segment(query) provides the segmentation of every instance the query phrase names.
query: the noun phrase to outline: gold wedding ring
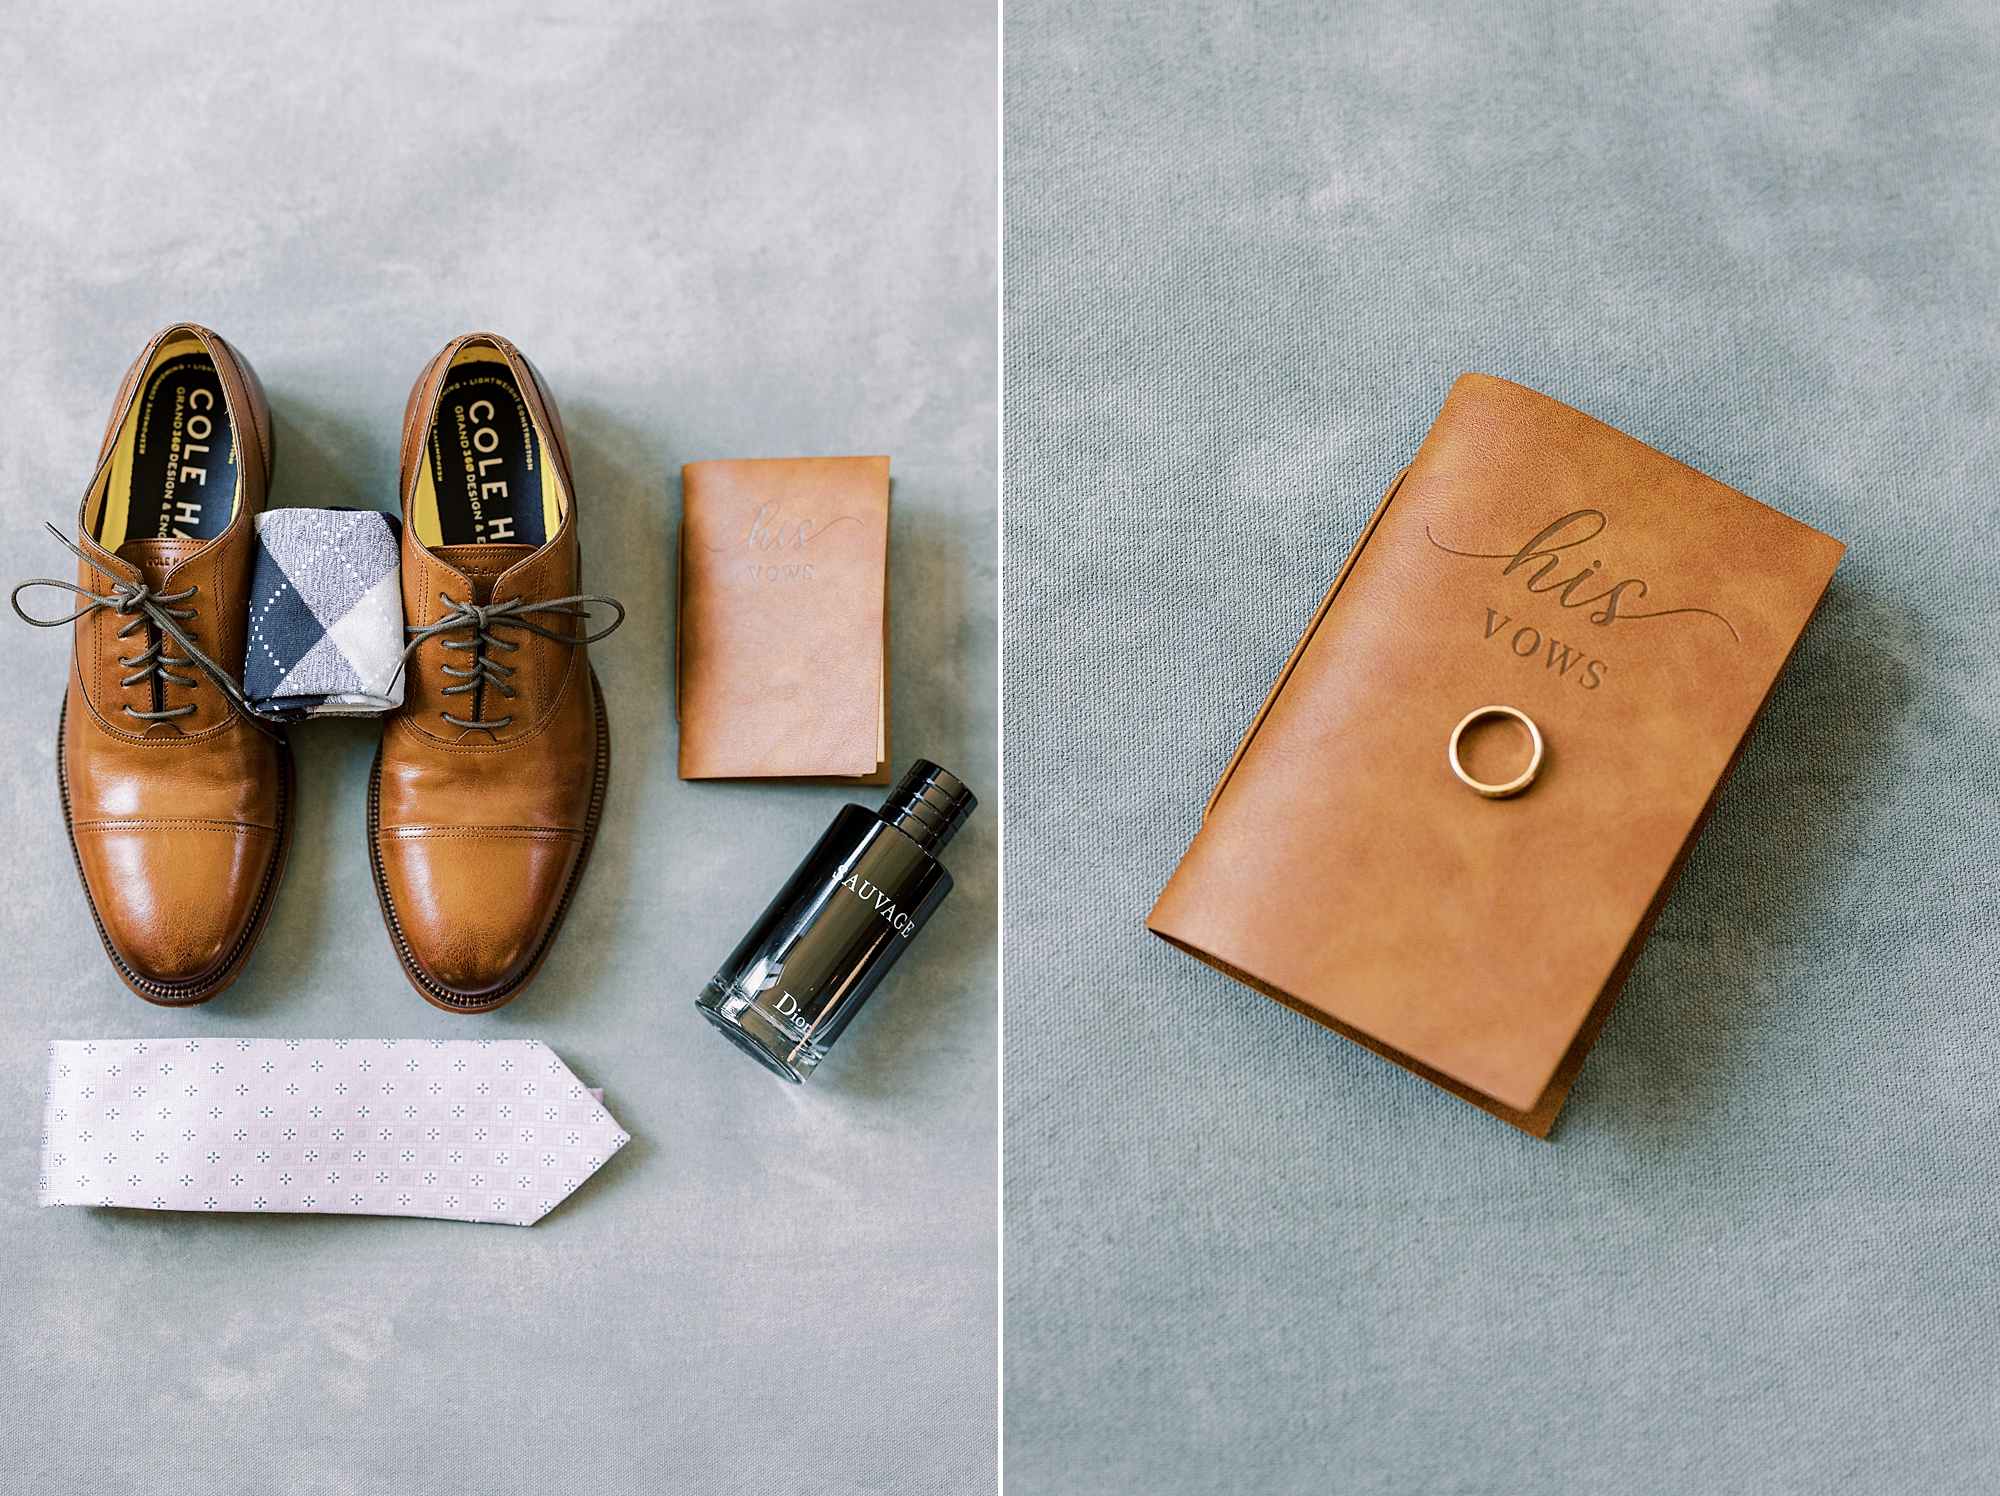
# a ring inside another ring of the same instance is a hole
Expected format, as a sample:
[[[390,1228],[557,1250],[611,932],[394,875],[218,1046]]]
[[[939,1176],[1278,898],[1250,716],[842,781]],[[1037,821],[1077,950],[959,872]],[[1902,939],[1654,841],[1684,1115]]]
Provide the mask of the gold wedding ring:
[[[1510,706],[1493,705],[1476,709],[1461,720],[1451,733],[1448,749],[1448,761],[1453,774],[1465,785],[1481,796],[1492,799],[1508,798],[1524,791],[1535,779],[1543,762],[1544,742],[1537,725],[1523,712]],[[1525,771],[1513,780],[1498,785],[1486,783],[1473,778],[1460,762],[1459,749],[1462,736],[1470,726],[1489,718],[1507,718],[1519,722],[1528,730],[1532,744],[1531,759]]]

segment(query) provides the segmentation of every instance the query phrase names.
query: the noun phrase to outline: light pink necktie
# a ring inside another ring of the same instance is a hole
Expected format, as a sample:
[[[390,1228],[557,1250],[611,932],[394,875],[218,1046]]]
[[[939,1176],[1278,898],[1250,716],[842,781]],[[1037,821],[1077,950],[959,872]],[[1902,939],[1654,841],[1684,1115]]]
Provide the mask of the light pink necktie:
[[[58,1040],[49,1044],[39,1203],[179,1210],[403,1215],[531,1226],[589,1177],[629,1136],[551,1050],[537,1040],[197,1039]]]

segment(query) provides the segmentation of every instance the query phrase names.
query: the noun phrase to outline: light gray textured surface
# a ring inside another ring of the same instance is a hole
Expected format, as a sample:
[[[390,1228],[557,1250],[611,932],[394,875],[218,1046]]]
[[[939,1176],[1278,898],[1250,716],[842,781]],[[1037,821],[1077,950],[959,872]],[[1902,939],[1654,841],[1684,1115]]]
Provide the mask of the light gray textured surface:
[[[2000,500],[2000,67],[1991,6],[1068,5],[1021,0],[1007,17],[1006,961],[1007,1483],[1014,1492],[1988,1492],[2000,1475]],[[1849,558],[1548,1143],[1537,1143],[1172,951],[1140,929],[1217,774],[1374,502],[1466,368],[1541,388],[1851,543]]]
[[[453,334],[486,326],[515,338],[549,378],[566,418],[579,485],[587,581],[632,608],[625,630],[592,653],[612,709],[614,761],[607,825],[564,935],[531,991],[495,1017],[460,1019],[425,1006],[394,963],[365,871],[363,787],[377,728],[329,721],[298,728],[303,818],[269,931],[242,981],[204,1009],[169,1013],[127,994],[98,949],[57,813],[52,744],[67,641],[8,622],[0,673],[9,707],[0,764],[10,850],[0,872],[8,1040],[0,1046],[0,1488],[42,1492],[960,1491],[990,1488],[995,1458],[995,24],[989,5],[234,6],[165,4],[12,9],[0,34],[0,258],[5,264],[0,470],[12,578],[66,573],[41,520],[70,525],[120,373],[157,326],[188,316],[232,338],[261,371],[277,417],[276,503],[393,506],[402,405],[421,364]],[[947,855],[959,887],[808,1088],[790,1089],[719,1040],[692,1007],[695,994],[847,795],[837,790],[680,784],[668,687],[678,466],[689,459],[877,452],[895,459],[891,565],[896,760],[934,756],[988,801]],[[205,1217],[34,1208],[44,1041],[93,1035],[474,1036],[543,1038],[607,1099],[635,1141],[567,1204],[532,1230],[402,1220]]]

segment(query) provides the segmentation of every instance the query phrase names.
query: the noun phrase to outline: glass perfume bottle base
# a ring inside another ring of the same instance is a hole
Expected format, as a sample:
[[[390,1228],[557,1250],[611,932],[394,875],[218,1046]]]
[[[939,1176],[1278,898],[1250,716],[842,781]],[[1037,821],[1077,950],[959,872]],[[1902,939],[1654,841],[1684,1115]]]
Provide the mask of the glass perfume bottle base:
[[[769,1019],[745,993],[712,981],[697,998],[697,1007],[724,1036],[771,1071],[794,1083],[803,1083],[823,1057],[823,1050]]]
[[[845,805],[696,1000],[699,1008],[732,1042],[767,1068],[798,1084],[807,1078],[952,887],[951,874],[935,858],[977,803],[961,781],[928,760],[918,759],[877,812],[857,804]]]

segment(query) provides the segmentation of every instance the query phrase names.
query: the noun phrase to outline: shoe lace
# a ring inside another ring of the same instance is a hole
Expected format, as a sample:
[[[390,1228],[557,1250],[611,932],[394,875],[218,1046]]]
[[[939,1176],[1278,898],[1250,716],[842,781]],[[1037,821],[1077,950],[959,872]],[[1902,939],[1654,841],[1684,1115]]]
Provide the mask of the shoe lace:
[[[443,663],[442,672],[460,683],[443,688],[443,695],[472,694],[474,717],[470,720],[441,711],[442,720],[460,729],[500,729],[512,723],[512,714],[496,719],[481,719],[486,684],[511,699],[517,692],[510,682],[517,668],[500,663],[490,651],[516,652],[521,643],[495,634],[495,626],[519,629],[570,647],[600,642],[621,627],[627,612],[618,600],[602,595],[578,595],[534,603],[517,596],[505,602],[482,605],[457,601],[440,591],[446,615],[431,624],[405,627],[408,641],[403,652],[404,663],[424,643],[434,639],[446,650],[471,651],[466,669]],[[588,619],[588,610],[579,604],[601,603],[617,610],[617,618],[600,632],[578,636],[563,634],[528,620],[528,613]],[[470,638],[454,639],[442,636],[470,631]]]
[[[17,584],[9,598],[18,617],[35,627],[52,628],[71,624],[104,607],[130,620],[115,633],[121,641],[144,629],[148,645],[132,658],[119,656],[119,663],[134,672],[120,680],[121,688],[168,682],[191,689],[200,685],[197,676],[177,674],[171,667],[191,665],[213,683],[251,726],[274,737],[277,733],[257,720],[238,681],[197,646],[182,625],[197,616],[196,608],[175,606],[195,597],[199,589],[192,585],[179,592],[162,593],[143,581],[133,583],[114,576],[110,593],[96,594],[84,587],[58,579],[34,579]],[[19,602],[20,593],[35,586],[63,589],[85,600],[84,605],[65,617],[45,620],[29,614]],[[150,711],[137,710],[127,702],[122,710],[133,718],[152,723],[194,714],[198,708],[192,703]],[[98,562],[49,524],[48,532],[86,564],[101,570]],[[185,652],[179,656],[166,652],[170,640]]]

